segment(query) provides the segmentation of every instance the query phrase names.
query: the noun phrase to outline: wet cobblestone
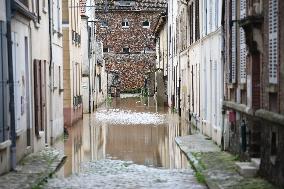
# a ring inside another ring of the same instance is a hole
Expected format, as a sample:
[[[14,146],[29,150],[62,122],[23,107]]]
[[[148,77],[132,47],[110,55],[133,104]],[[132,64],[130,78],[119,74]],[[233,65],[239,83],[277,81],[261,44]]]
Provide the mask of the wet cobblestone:
[[[123,189],[128,188],[148,188],[152,189],[159,188],[170,188],[181,189],[185,188],[190,189],[202,189],[206,188],[206,187],[198,183],[194,177],[194,173],[192,169],[163,169],[148,167],[141,165],[132,164],[131,162],[122,161],[118,160],[112,160],[106,159],[93,162],[84,163],[81,167],[81,173],[72,175],[72,176],[65,178],[53,178],[46,184],[44,188],[84,188],[88,189],[95,188],[104,188],[108,189],[119,188]]]

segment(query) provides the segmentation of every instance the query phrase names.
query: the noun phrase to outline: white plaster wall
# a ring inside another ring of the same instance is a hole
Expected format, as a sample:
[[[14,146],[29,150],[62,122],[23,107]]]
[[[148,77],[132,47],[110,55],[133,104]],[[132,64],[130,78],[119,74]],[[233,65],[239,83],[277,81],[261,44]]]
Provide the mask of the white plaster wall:
[[[17,156],[17,161],[19,161],[23,156],[25,152],[27,145],[27,134],[26,136],[27,128],[31,125],[27,121],[28,112],[28,108],[29,97],[32,95],[31,90],[27,91],[27,87],[30,81],[29,72],[31,69],[30,65],[26,65],[25,46],[25,37],[29,38],[28,39],[28,43],[30,41],[30,37],[29,22],[16,14],[11,22],[12,40],[13,41],[12,48],[13,54],[14,84],[15,112],[15,116],[16,132],[18,133],[18,137],[16,142],[17,148],[16,152]],[[30,61],[30,54],[28,54],[28,61]]]
[[[52,95],[52,110],[50,114],[51,118],[51,125],[50,123],[51,129],[51,134],[50,134],[53,141],[52,142],[62,135],[63,133],[64,126],[63,105],[63,93],[62,89],[64,88],[63,83],[63,49],[62,38],[63,40],[62,31],[62,22],[58,23],[60,25],[53,24],[53,30],[55,31],[52,36],[52,56],[54,66],[53,75],[53,79],[52,83],[55,89],[54,91],[49,94]],[[55,20],[57,19],[61,20],[62,16],[62,1],[53,1],[53,6],[52,10],[53,18],[53,23],[57,21]],[[61,7],[59,12],[57,12],[57,6]],[[56,4],[59,3],[58,5]]]
[[[200,75],[201,51],[201,47],[200,42],[197,42],[191,46],[188,51],[189,63],[188,72],[188,82],[189,90],[188,88],[189,93],[188,94],[190,97],[190,103],[188,108],[191,110],[192,117],[196,119],[194,123],[196,124],[196,121],[200,120],[200,103],[199,105],[200,99]],[[199,124],[198,125],[198,122],[196,126],[199,128]]]
[[[202,46],[201,55],[202,59],[201,78],[202,85],[201,100],[201,108],[202,106],[201,114],[201,118],[204,124],[203,130],[205,134],[211,137],[215,141],[220,145],[221,139],[222,115],[222,109],[223,91],[222,84],[223,80],[222,73],[222,68],[223,70],[221,59],[221,30],[217,31],[209,36],[202,41]]]

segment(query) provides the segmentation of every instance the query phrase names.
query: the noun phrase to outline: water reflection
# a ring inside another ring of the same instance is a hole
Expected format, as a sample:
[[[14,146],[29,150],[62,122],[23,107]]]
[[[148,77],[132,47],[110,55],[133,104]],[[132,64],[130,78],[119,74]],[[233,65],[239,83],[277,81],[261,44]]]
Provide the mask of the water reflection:
[[[99,109],[99,112],[104,110],[115,109],[122,112],[122,117],[124,110],[135,112],[145,112],[160,113],[157,115],[165,115],[166,119],[161,125],[147,124],[138,124],[134,125],[105,122],[104,120],[96,120],[96,114],[91,116],[85,115],[83,120],[68,129],[69,136],[64,145],[65,153],[68,157],[63,169],[60,174],[65,177],[71,174],[80,172],[80,163],[85,161],[98,160],[106,158],[117,159],[131,161],[137,164],[141,164],[149,166],[168,168],[186,168],[188,165],[187,159],[178,148],[175,142],[175,136],[189,135],[189,127],[185,122],[181,122],[178,116],[169,113],[167,108],[159,107],[156,106],[154,99],[128,98],[120,99],[119,98],[113,100],[110,106],[106,106]]]

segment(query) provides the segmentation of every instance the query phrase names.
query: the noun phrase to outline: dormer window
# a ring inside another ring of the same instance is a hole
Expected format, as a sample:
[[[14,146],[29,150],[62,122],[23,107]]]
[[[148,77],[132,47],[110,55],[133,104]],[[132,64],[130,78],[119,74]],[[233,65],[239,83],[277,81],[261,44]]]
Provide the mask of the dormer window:
[[[150,26],[150,22],[147,20],[143,22],[143,28],[149,28]]]
[[[122,28],[129,28],[129,23],[127,19],[124,19],[122,22]]]

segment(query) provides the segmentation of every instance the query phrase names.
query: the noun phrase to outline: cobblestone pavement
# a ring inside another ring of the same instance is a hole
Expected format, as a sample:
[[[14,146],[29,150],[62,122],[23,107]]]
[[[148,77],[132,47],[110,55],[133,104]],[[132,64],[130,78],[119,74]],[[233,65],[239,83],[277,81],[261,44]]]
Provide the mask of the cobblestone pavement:
[[[139,165],[128,162],[117,160],[112,160],[106,159],[93,162],[90,162],[82,164],[82,172],[63,179],[59,178],[54,178],[48,181],[48,182],[45,186],[46,189],[53,188],[82,188],[86,189],[101,188],[111,189],[142,188],[153,189],[157,188],[181,189],[185,188],[190,189],[205,189],[206,187],[202,185],[197,182],[192,169],[162,169],[147,167],[143,165]]]
[[[1,176],[0,177],[0,189],[28,189],[36,187],[43,181],[56,171],[63,163],[66,157],[61,152],[56,150],[52,148],[47,147],[41,151],[29,155],[24,158],[19,164],[16,168],[16,171],[13,171]]]

